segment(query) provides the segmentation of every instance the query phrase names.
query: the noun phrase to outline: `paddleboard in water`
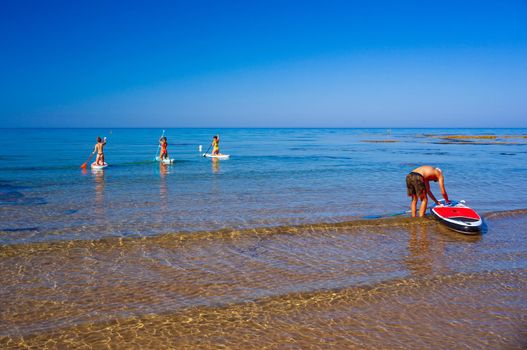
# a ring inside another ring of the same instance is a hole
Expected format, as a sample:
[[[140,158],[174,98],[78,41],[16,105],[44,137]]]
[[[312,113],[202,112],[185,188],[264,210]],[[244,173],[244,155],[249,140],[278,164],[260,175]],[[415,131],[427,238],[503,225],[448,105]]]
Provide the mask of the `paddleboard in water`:
[[[208,153],[206,153],[202,155],[204,156],[204,157],[220,159],[229,159],[230,155],[223,154],[215,155]]]
[[[171,164],[175,162],[175,159],[170,159],[168,158],[164,159],[160,159],[160,157],[156,157],[156,161],[161,162],[164,164]]]
[[[107,167],[108,165],[107,163],[103,163],[103,165],[97,165],[95,161],[94,163],[91,164],[91,168],[94,169],[98,170],[99,169],[103,169]]]
[[[466,234],[477,234],[481,232],[483,221],[477,212],[465,204],[464,201],[457,202],[452,200],[450,205],[444,204],[444,200],[441,200],[439,205],[434,206],[431,210],[434,217],[449,228],[455,231]]]

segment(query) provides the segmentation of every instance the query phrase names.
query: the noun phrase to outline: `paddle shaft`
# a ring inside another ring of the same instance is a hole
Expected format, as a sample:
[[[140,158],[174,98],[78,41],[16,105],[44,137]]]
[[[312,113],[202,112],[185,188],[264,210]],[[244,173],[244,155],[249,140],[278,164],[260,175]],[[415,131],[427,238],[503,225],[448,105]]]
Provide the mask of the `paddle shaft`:
[[[87,162],[91,160],[91,159],[95,153],[92,153],[89,157],[81,166],[81,168],[84,168],[86,166]]]
[[[212,146],[212,144],[210,144],[207,150],[203,155],[204,158],[205,156],[209,151]]]

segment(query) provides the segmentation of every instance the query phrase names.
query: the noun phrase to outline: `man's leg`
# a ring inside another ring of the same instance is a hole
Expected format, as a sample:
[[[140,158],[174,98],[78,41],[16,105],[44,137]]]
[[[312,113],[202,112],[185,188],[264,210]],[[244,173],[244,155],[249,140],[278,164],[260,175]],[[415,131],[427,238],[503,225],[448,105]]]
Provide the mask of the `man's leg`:
[[[410,209],[411,207],[411,216],[414,217],[416,216],[416,208],[418,199],[416,194],[411,196],[412,199]]]
[[[419,217],[424,217],[424,216],[426,212],[428,201],[428,197],[426,194],[426,192],[425,192],[420,195],[421,203],[421,204],[419,212]]]

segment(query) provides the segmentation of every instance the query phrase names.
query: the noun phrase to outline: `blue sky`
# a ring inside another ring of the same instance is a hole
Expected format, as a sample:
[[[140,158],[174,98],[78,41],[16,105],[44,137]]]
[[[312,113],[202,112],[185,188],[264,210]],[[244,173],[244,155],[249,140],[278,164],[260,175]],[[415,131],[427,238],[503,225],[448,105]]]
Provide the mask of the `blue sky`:
[[[527,127],[527,1],[521,1],[262,1],[41,1],[7,0],[0,3],[0,126],[9,127],[345,127]]]

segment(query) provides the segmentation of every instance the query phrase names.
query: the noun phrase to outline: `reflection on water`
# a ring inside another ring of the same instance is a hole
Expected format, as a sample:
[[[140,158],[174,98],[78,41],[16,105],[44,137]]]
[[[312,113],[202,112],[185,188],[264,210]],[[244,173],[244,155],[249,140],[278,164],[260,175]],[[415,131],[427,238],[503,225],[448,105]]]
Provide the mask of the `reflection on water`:
[[[159,163],[160,169],[159,167],[160,173],[160,183],[159,200],[161,208],[160,211],[160,222],[164,222],[168,214],[168,202],[167,179],[167,175],[169,174],[169,170],[168,165],[164,164],[161,162]]]
[[[212,171],[214,174],[219,173],[220,169],[220,160],[216,158],[211,158],[212,166]]]
[[[95,185],[95,212],[96,216],[95,221],[98,224],[102,224],[106,222],[105,193],[105,174],[104,170],[92,170],[92,174],[94,179]]]
[[[421,276],[429,274],[433,272],[433,263],[430,251],[430,242],[428,236],[428,226],[424,225],[416,225],[408,227],[410,236],[408,242],[408,246],[409,256],[406,260],[409,269],[414,275]]]
[[[433,227],[426,225],[414,225],[408,227],[409,236],[408,243],[408,256],[405,260],[409,271],[415,276],[427,276],[443,272],[448,271],[448,267],[445,258],[445,243],[444,236],[437,236],[437,232],[442,232],[442,226],[439,224]],[[463,236],[456,232],[454,242],[463,241]]]
[[[168,165],[161,162],[159,162],[159,170],[161,179],[165,179],[166,177],[169,173],[169,169]]]

